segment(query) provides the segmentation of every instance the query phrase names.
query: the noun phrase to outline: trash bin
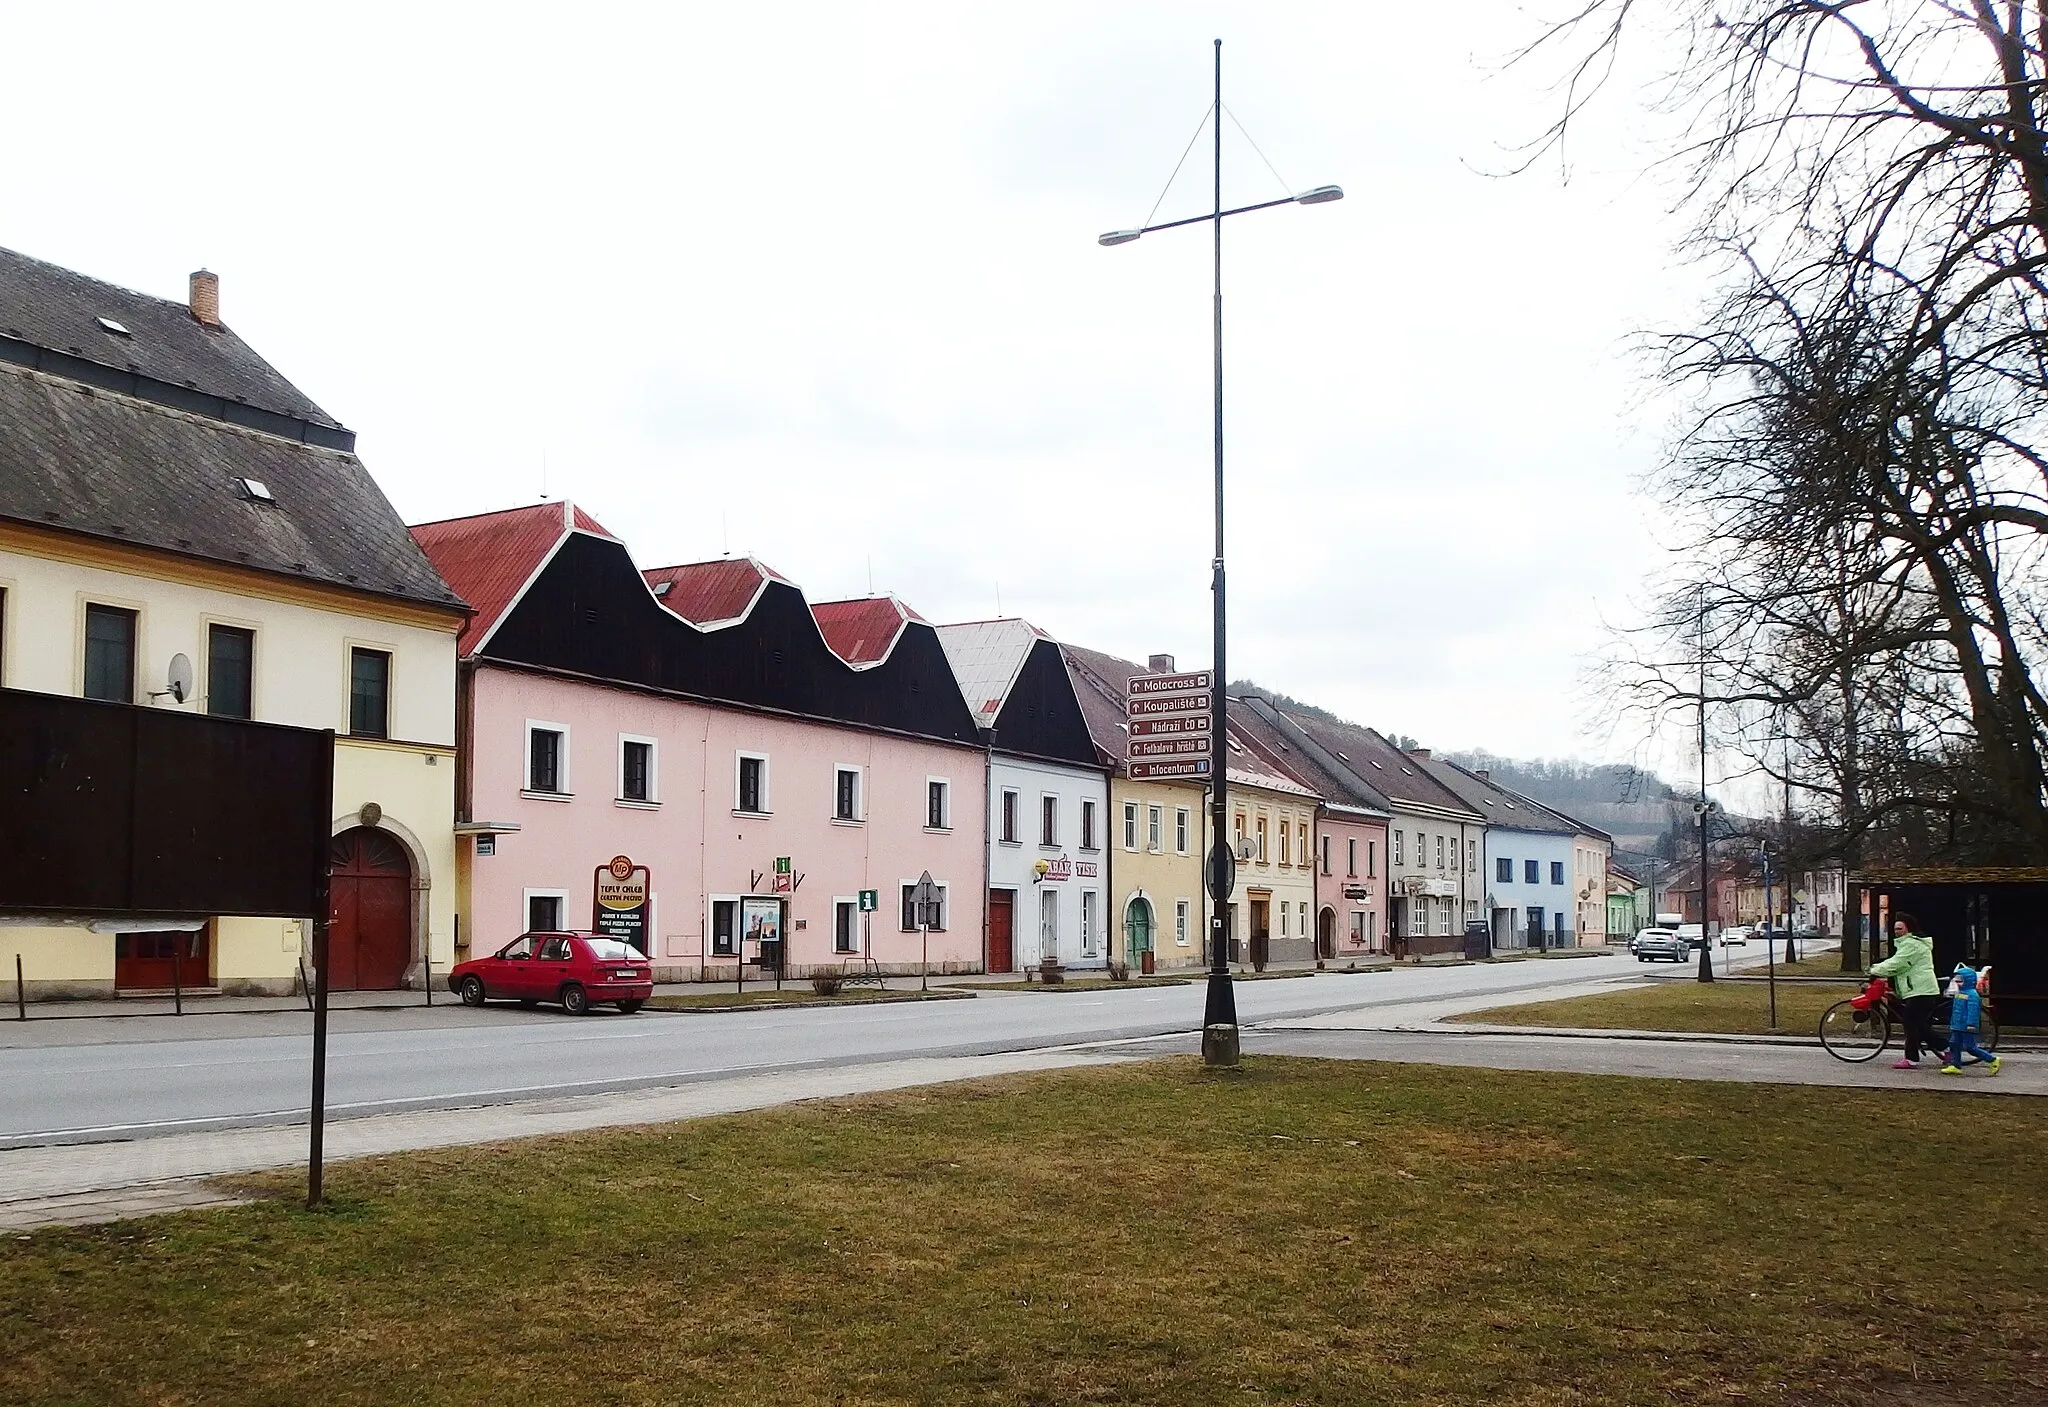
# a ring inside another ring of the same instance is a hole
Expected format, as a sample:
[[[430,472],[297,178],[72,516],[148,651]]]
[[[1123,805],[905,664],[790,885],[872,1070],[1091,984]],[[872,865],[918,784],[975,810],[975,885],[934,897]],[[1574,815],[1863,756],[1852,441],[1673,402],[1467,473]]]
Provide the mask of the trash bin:
[[[1466,923],[1464,935],[1464,954],[1467,959],[1473,960],[1489,958],[1491,951],[1491,930],[1484,920],[1473,920]]]
[[[1153,975],[1155,970],[1155,960],[1153,951],[1148,948],[1141,952],[1141,971],[1143,975]]]

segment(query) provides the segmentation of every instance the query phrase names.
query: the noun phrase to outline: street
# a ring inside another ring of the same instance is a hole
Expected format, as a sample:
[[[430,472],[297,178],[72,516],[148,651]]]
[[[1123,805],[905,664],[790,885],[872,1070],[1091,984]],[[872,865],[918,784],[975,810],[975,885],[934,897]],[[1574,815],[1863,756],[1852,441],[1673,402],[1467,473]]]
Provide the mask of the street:
[[[580,1019],[503,1005],[336,1012],[332,1018],[328,1094],[331,1119],[407,1110],[495,1104],[922,1057],[977,1055],[1196,1031],[1201,1023],[1205,987],[1197,984],[1055,994],[984,992],[969,1000],[758,1012],[599,1014]],[[283,1012],[0,1024],[0,1148],[143,1137],[304,1119],[310,1078],[310,1015]],[[1642,972],[1632,959],[1606,954],[1574,960],[1422,967],[1238,983],[1239,1016],[1246,1025],[1339,1010],[1383,1008],[1560,986],[1582,988]]]

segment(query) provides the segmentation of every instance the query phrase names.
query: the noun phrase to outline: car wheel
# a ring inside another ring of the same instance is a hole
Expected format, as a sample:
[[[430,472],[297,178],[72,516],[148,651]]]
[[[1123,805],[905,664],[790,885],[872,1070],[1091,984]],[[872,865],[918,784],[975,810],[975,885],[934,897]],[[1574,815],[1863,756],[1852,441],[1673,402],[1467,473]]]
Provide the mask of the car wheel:
[[[482,1007],[485,1003],[486,995],[484,987],[479,978],[472,975],[464,978],[460,984],[459,991],[460,998],[465,1005],[473,1007]]]
[[[564,986],[560,994],[560,1001],[566,1013],[573,1016],[582,1016],[590,1011],[590,1003],[586,990],[580,985],[573,982]]]
[[[635,1013],[643,1007],[644,999],[634,999],[617,1002],[617,1007],[620,1012],[630,1015]]]

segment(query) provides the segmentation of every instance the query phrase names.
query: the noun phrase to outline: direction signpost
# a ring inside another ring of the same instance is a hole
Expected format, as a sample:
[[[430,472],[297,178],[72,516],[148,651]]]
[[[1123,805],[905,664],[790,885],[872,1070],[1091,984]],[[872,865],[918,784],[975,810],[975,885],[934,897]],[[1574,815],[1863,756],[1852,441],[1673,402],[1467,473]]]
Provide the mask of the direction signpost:
[[[1127,694],[1127,721],[1129,726],[1128,771],[1132,780],[1165,779],[1208,779],[1213,761],[1212,739],[1213,677],[1209,670],[1176,673],[1140,675],[1130,679]]]

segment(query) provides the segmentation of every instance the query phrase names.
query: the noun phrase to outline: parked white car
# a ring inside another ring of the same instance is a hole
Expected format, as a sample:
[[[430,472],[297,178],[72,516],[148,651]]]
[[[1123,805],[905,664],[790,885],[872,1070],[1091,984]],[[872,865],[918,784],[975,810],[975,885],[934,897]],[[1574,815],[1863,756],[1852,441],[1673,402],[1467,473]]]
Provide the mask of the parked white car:
[[[1755,930],[1745,924],[1723,927],[1719,935],[1720,946],[1745,946]]]

